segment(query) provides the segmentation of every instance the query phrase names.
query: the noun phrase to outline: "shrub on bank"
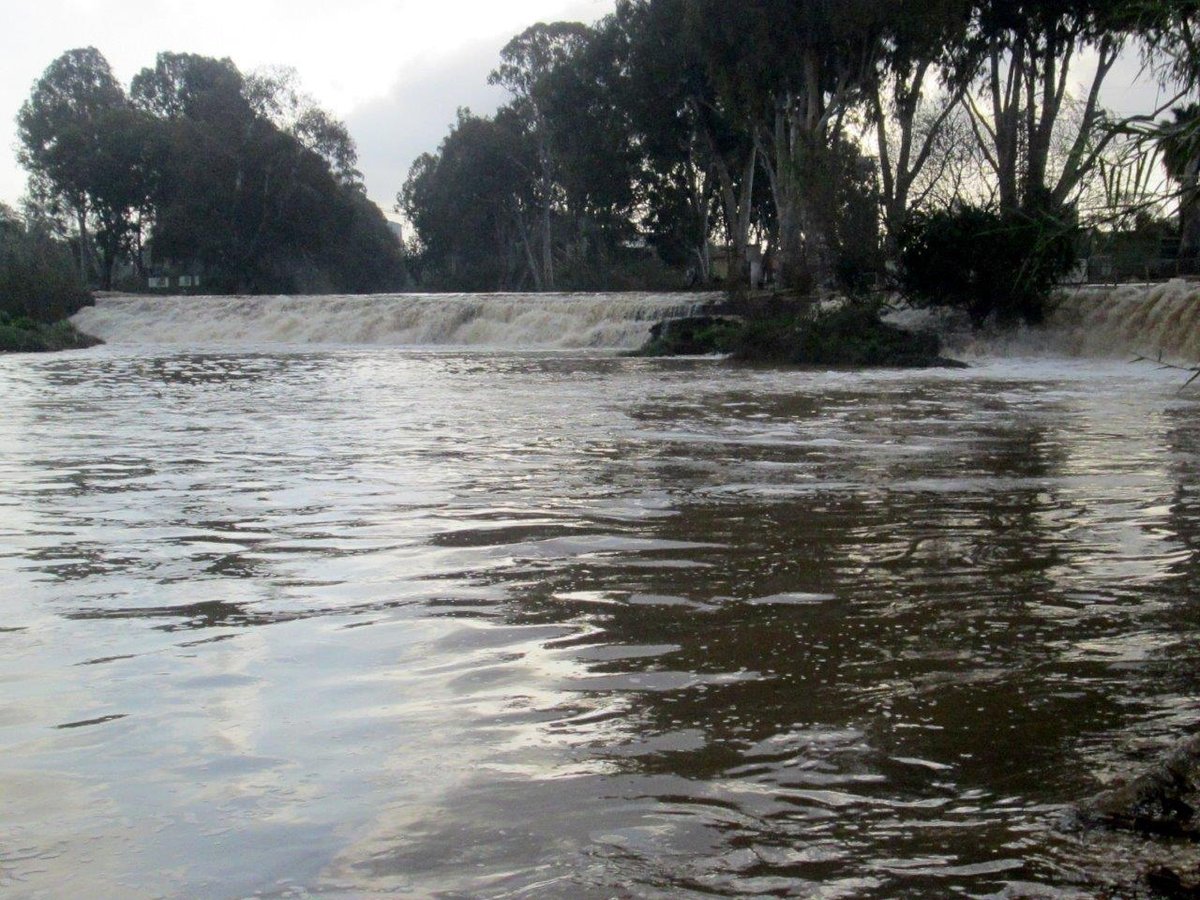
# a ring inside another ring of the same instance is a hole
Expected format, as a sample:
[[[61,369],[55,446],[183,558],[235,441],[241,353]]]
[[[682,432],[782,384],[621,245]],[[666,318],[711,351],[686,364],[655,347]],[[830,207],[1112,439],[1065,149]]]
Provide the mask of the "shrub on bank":
[[[27,316],[14,317],[0,311],[0,352],[42,352],[81,349],[98,345],[103,341],[78,331],[68,320],[61,320],[51,323],[37,322]]]
[[[36,322],[49,323],[65,319],[92,302],[90,295],[80,284],[78,271],[68,245],[37,229],[28,228],[8,211],[0,208],[0,311],[12,318],[26,317]]]
[[[990,209],[963,204],[948,209],[914,214],[901,234],[901,290],[914,303],[929,306],[946,306],[965,310],[976,327],[992,317],[1001,324],[1023,322],[1035,325],[1044,319],[1054,286],[1076,265],[1080,232],[1070,211],[1003,214]]]
[[[666,320],[653,326],[650,337],[644,346],[630,355],[651,357],[668,356],[727,354],[732,353],[745,326],[740,320],[713,316],[694,316],[680,319]]]
[[[749,320],[746,324],[733,350],[734,359],[749,362],[763,362],[799,365],[914,368],[948,364],[940,355],[941,345],[939,337],[931,332],[912,332],[884,321],[872,304],[848,303],[835,308],[782,318]]]
[[[82,348],[102,343],[79,332],[65,319],[92,302],[90,294],[80,285],[77,269],[69,245],[41,229],[28,227],[7,207],[0,205],[0,352],[36,352]]]
[[[650,340],[634,355],[653,356],[728,354],[738,362],[809,366],[889,367],[909,368],[960,365],[940,356],[941,339],[932,332],[913,332],[883,321],[875,304],[850,302],[831,308],[757,316],[744,320],[725,317],[699,316],[660,323],[653,328]]]

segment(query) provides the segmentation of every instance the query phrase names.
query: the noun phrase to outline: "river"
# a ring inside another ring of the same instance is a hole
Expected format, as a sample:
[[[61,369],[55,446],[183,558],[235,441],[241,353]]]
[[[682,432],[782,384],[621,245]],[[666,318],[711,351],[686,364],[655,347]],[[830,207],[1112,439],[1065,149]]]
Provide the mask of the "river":
[[[1200,396],[1177,373],[1113,360],[977,357],[971,370],[851,373],[743,369],[715,359],[636,360],[607,351],[257,344],[129,343],[69,355],[0,357],[0,805],[0,896],[294,896],[601,897],[772,896],[847,898],[1127,895],[1140,868],[1179,849],[1129,836],[1064,832],[1064,809],[1195,729],[1200,672]]]

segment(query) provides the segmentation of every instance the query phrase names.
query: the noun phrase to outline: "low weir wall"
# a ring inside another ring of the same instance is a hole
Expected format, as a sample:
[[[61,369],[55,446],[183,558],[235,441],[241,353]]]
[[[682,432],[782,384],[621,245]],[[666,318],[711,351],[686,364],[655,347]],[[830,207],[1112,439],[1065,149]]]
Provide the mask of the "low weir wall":
[[[1081,287],[1064,290],[1046,324],[1055,347],[1072,356],[1105,357],[1139,355],[1181,362],[1200,362],[1200,282],[1177,279],[1163,283]]]

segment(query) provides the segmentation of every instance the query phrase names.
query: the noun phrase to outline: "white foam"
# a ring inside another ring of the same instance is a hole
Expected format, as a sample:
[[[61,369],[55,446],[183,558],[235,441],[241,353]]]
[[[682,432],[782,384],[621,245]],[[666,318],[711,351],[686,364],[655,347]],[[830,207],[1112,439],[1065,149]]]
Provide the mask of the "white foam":
[[[267,343],[420,346],[470,346],[521,349],[635,348],[645,341],[653,324],[663,319],[689,315],[717,295],[622,293],[618,294],[488,294],[229,297],[106,297],[78,313],[72,320],[79,329],[114,344],[256,344]]]
[[[948,355],[969,359],[1036,358],[1128,359],[1134,355],[1192,364],[1200,362],[1200,283],[1178,279],[1164,283],[1081,287],[1062,290],[1055,298],[1045,325],[973,330],[962,312],[944,309],[916,309],[903,307],[887,315],[890,322],[912,329],[931,329],[941,334]]]
[[[1134,354],[1193,362],[1200,361],[1200,283],[1177,279],[1165,283],[1106,287],[1084,287],[1064,292],[1047,326],[1064,352],[1077,356],[1096,357],[1126,356]]]

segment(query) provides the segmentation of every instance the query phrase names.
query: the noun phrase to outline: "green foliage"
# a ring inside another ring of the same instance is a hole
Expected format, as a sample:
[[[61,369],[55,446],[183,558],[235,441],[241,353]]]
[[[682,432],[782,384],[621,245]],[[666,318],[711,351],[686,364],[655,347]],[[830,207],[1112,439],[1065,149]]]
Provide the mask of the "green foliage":
[[[0,352],[51,352],[87,348],[103,343],[98,339],[81,333],[68,321],[64,320],[48,324],[36,322],[26,317],[11,318],[7,313],[0,312]]]
[[[819,174],[825,189],[816,193],[829,208],[821,215],[829,224],[835,284],[851,296],[863,293],[873,285],[875,275],[883,269],[879,211],[881,202],[878,189],[877,168],[874,160],[864,156],[853,142],[840,138]]]
[[[813,311],[807,314],[749,320],[737,341],[733,353],[735,360],[796,365],[917,368],[951,364],[940,357],[940,339],[932,332],[911,332],[883,321],[875,305],[866,303],[847,303],[832,309]]]
[[[629,246],[635,236],[637,154],[622,104],[615,99],[624,81],[616,63],[617,32],[570,23],[533,26],[509,42],[490,81],[508,87],[514,98],[491,118],[481,118],[464,109],[436,152],[416,159],[397,201],[415,227],[419,243],[419,281],[423,288],[464,290],[569,289],[616,286],[625,262],[643,268]]]
[[[527,173],[534,164],[534,150],[515,116],[505,110],[492,119],[475,117],[467,110],[461,110],[456,124],[435,155],[427,153],[415,161],[397,203],[413,224],[421,243],[417,259],[421,286],[430,289],[447,288],[471,291],[493,291],[518,287],[528,259],[533,255],[530,218],[536,202]]]
[[[1018,322],[1037,323],[1043,320],[1054,285],[1077,263],[1080,231],[1067,210],[1056,216],[1020,214],[1006,216],[989,209],[962,204],[949,210],[913,215],[901,235],[902,289],[908,298],[924,305],[960,308],[978,325],[991,317],[1004,324]]]
[[[644,346],[629,355],[650,357],[707,355],[733,353],[746,327],[740,320],[713,316],[695,316],[659,322],[652,328],[650,338]]]
[[[1083,190],[1115,133],[1095,91],[1072,101],[1073,65],[1090,50],[1101,81],[1124,44],[1137,35],[1167,45],[1170,36],[1185,40],[1196,31],[1196,0],[1167,4],[1143,0],[779,0],[617,0],[614,12],[591,28],[574,23],[536,24],[510,41],[491,80],[513,93],[505,110],[516,135],[504,148],[481,127],[457,125],[440,152],[417,162],[404,197],[425,252],[426,274],[442,285],[566,286],[570,272],[597,271],[636,233],[669,265],[708,272],[712,245],[732,250],[731,277],[743,282],[755,247],[769,246],[781,285],[801,289],[829,286],[860,292],[880,269],[884,246],[894,254],[908,209],[931,202],[929,179],[996,199],[1010,229],[1023,219],[1045,224]],[[877,124],[891,107],[902,121],[880,164],[862,152],[860,126]],[[516,166],[506,192],[449,157],[496,158],[508,154],[494,171]],[[973,104],[946,103],[946,113],[929,116],[921,98],[937,81],[954,100],[970,89]],[[455,235],[455,209],[480,209],[487,233],[478,239]],[[1003,316],[1036,318],[1036,302],[1017,298],[999,305]],[[1037,293],[1042,269],[1064,245],[1054,241],[1025,282]],[[953,130],[955,108],[975,130],[938,139]],[[887,244],[879,239],[879,206],[886,206]],[[975,141],[977,171],[958,144]],[[500,208],[509,224],[491,227]],[[1078,129],[1065,113],[1078,109]]]
[[[101,260],[99,272],[102,287],[110,288],[113,269],[119,257],[130,249],[136,211],[145,205],[151,159],[151,138],[148,119],[132,107],[106,60],[93,46],[65,52],[47,68],[17,116],[21,145],[20,159],[31,173],[41,178],[74,214],[81,236],[86,271],[90,248],[86,230],[93,226]]]
[[[732,213],[719,200],[713,184],[727,176],[731,201],[740,189],[740,169],[753,148],[746,135],[738,133],[715,103],[714,88],[696,48],[681,25],[688,0],[623,0],[601,26],[621,76],[609,85],[613,104],[623,112],[628,133],[627,146],[637,154],[632,173],[632,189],[644,208],[639,230],[663,261],[682,270],[696,265],[710,239],[714,218]],[[724,224],[726,232],[732,235],[738,226],[736,217]]]
[[[166,52],[134,78],[127,97],[98,50],[88,48],[66,52],[49,66],[19,114],[23,162],[29,170],[40,209],[68,211],[78,242],[84,279],[90,278],[93,241],[100,254],[101,286],[110,287],[115,263],[125,257],[142,267],[142,247],[148,244],[156,259],[200,275],[209,288],[242,292],[359,291],[399,289],[406,281],[403,253],[381,212],[365,198],[355,165],[357,154],[345,126],[295,92],[287,76],[246,79],[230,60]]]
[[[961,365],[940,357],[940,339],[932,332],[911,332],[883,321],[874,303],[851,302],[827,309],[812,309],[756,316],[743,320],[723,317],[701,316],[663,322],[653,328],[649,342],[633,355],[644,356],[699,355],[728,352],[738,362],[806,366],[889,367],[908,368]]]
[[[354,150],[341,125],[310,109],[301,113],[290,131],[282,128],[268,116],[288,101],[271,96],[267,81],[248,82],[231,61],[164,52],[153,69],[145,69],[132,80],[133,102],[154,117],[165,151],[150,195],[156,220],[151,244],[156,255],[203,271],[205,283],[219,290],[243,292],[349,292],[398,289],[405,281],[402,251],[378,209],[366,199],[353,176]]]
[[[0,206],[0,312],[10,321],[23,319],[39,323],[50,323],[66,318],[91,302],[90,296],[80,285],[70,248],[43,231],[29,228]]]

